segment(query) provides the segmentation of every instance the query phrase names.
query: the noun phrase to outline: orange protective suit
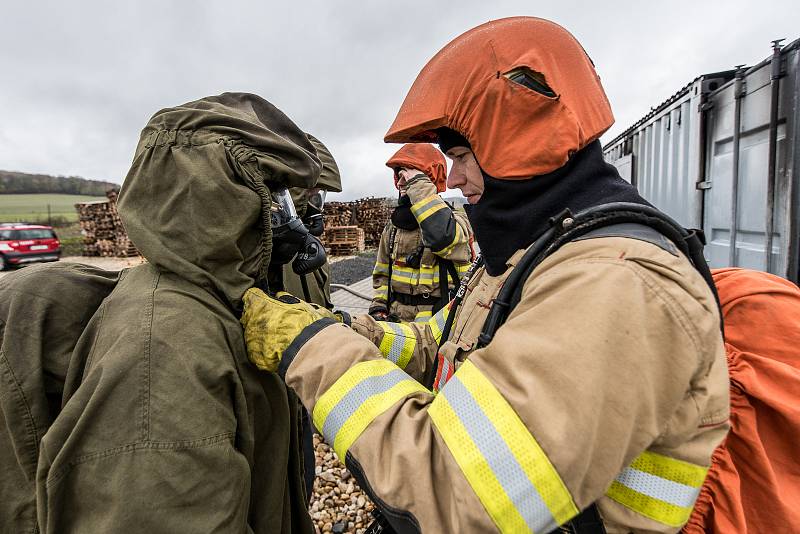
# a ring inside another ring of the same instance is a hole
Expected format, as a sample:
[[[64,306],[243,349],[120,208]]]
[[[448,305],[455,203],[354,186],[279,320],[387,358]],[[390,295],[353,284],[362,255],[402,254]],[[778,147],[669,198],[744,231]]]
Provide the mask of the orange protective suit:
[[[797,444],[800,431],[800,348],[800,289],[789,281],[767,273],[733,268],[714,270],[712,274],[719,293],[725,324],[726,350],[730,375],[731,429],[725,441],[717,449],[712,458],[712,465],[689,522],[684,529],[684,533],[753,533],[794,531],[800,524],[800,465],[798,461]]]

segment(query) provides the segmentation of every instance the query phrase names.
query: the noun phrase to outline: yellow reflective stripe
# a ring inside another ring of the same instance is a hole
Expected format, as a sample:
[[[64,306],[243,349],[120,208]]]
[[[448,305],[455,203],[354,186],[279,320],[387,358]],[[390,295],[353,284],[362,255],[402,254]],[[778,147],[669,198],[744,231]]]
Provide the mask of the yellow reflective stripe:
[[[544,452],[514,410],[496,389],[468,359],[441,390],[429,408],[429,414],[462,471],[489,514],[502,532],[539,531],[548,532],[576,515],[578,511],[566,487]]]
[[[417,323],[427,323],[427,322],[432,316],[432,312],[430,311],[420,311],[415,315],[414,322]]]
[[[433,251],[434,254],[441,256],[446,256],[452,252],[456,245],[463,241],[463,233],[460,227],[456,224],[455,229],[454,237],[450,244],[438,251]]]
[[[450,303],[444,307],[431,317],[427,324],[430,329],[437,344],[440,343],[447,317],[449,313]]]
[[[445,204],[438,195],[434,194],[421,200],[411,206],[412,213],[419,223],[426,218],[432,213],[431,208],[436,211],[442,207],[446,206]],[[423,217],[422,215],[427,212],[431,212]]]
[[[425,388],[387,360],[373,360],[361,362],[353,366],[346,372],[318,399],[313,411],[313,420],[315,425],[323,434],[328,442],[333,444],[334,449],[341,459],[345,458],[347,452],[354,442],[372,421],[405,397],[416,392],[428,392]]]
[[[376,262],[373,271],[373,276],[389,276],[389,263],[384,263]]]
[[[380,286],[374,290],[374,298],[377,298],[386,300],[388,297],[388,285],[382,285]]]
[[[414,349],[416,345],[416,338],[412,328],[406,324],[378,321],[377,323],[385,332],[380,344],[379,349],[384,356],[401,368],[404,369],[412,357]]]
[[[429,409],[428,413],[444,440],[459,467],[488,513],[501,532],[526,532],[530,531],[521,515],[507,496],[485,459],[445,397],[440,394],[434,400]]]
[[[392,271],[391,280],[394,282],[406,283],[410,285],[432,285],[438,278],[438,272],[432,267],[422,267],[418,269],[395,265]]]
[[[707,472],[707,468],[648,451],[645,451],[618,475],[606,494],[610,498],[644,516],[667,525],[677,527],[688,521]]]
[[[419,225],[432,215],[440,210],[444,209],[448,206],[443,202],[433,206],[429,208],[417,215],[415,213]]]
[[[456,269],[459,274],[464,274],[469,271],[470,267],[471,267],[471,263],[465,263],[463,264],[456,264]]]

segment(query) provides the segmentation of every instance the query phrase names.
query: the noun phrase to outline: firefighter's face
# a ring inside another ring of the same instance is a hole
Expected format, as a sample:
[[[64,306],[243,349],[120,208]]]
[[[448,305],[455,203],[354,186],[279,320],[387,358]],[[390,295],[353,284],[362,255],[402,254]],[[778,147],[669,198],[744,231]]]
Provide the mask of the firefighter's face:
[[[482,173],[473,153],[469,148],[456,146],[448,150],[446,154],[452,163],[446,182],[448,188],[459,188],[469,204],[476,204],[480,199],[484,190],[484,183]]]

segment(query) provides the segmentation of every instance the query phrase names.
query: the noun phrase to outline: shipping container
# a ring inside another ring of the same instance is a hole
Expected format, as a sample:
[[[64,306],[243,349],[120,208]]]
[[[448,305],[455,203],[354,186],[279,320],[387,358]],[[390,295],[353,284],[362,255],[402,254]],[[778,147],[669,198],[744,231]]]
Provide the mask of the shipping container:
[[[703,229],[707,240],[706,256],[712,267],[736,266],[769,271],[798,283],[800,233],[800,39],[782,47],[775,41],[772,55],[757,65],[699,76],[603,147],[606,160],[616,166],[623,178],[635,185],[646,199],[687,227]]]

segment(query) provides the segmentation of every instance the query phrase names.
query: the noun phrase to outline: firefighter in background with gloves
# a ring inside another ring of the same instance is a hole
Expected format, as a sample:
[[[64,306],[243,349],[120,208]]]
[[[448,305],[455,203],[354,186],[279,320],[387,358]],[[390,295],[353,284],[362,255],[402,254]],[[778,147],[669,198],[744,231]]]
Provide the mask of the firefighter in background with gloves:
[[[453,162],[447,185],[460,188],[470,203],[468,214],[483,256],[483,265],[467,275],[453,302],[424,325],[408,324],[392,334],[367,315],[353,325],[362,336],[309,308],[295,307],[292,315],[256,289],[245,294],[245,335],[251,360],[262,368],[277,370],[313,415],[314,422],[382,512],[385,520],[398,532],[545,532],[569,524],[569,532],[677,532],[689,517],[714,451],[728,430],[728,378],[717,302],[697,263],[693,265],[676,244],[648,226],[633,224],[616,233],[600,229],[564,244],[516,282],[515,269],[528,248],[538,250],[537,236],[568,230],[571,218],[559,216],[622,202],[654,211],[603,159],[598,137],[613,124],[612,112],[591,60],[573,36],[556,24],[538,18],[516,17],[486,23],[456,38],[428,62],[415,81],[385,139],[390,142],[436,141]],[[488,340],[480,334],[492,308],[511,306],[505,321]],[[495,300],[505,283],[520,291],[517,303]],[[259,328],[265,322],[281,336]]]
[[[328,148],[314,136],[307,134],[316,151],[322,165],[320,176],[314,186],[310,188],[289,188],[297,214],[301,218],[311,234],[320,237],[324,231],[324,216],[323,212],[325,200],[328,192],[342,192],[342,187],[340,173],[336,162]],[[291,264],[285,264],[283,270],[283,284],[286,291],[308,302],[314,303],[332,310],[333,306],[330,297],[330,264],[326,261],[323,266],[310,273],[299,275],[293,271]]]
[[[446,163],[442,153],[429,144],[410,144],[404,146],[385,163],[394,172],[394,183],[400,194],[398,204],[382,233],[373,274],[374,297],[368,313],[377,320],[426,322],[449,301],[448,290],[458,286],[459,279],[467,270],[473,258],[471,226],[462,210],[454,210],[438,194],[445,191]]]
[[[226,93],[158,111],[145,126],[119,197],[119,214],[132,241],[148,262],[123,271],[86,325],[74,324],[83,330],[72,353],[59,412],[41,438],[36,475],[36,514],[40,532],[229,532],[282,533],[313,532],[303,484],[299,437],[299,410],[293,395],[277,375],[259,372],[248,360],[239,316],[245,291],[257,284],[264,288],[270,270],[280,272],[280,261],[292,261],[301,245],[307,251],[314,243],[292,213],[287,187],[311,188],[321,171],[314,146],[290,119],[264,99],[247,93]],[[89,285],[96,274],[75,272]]]

